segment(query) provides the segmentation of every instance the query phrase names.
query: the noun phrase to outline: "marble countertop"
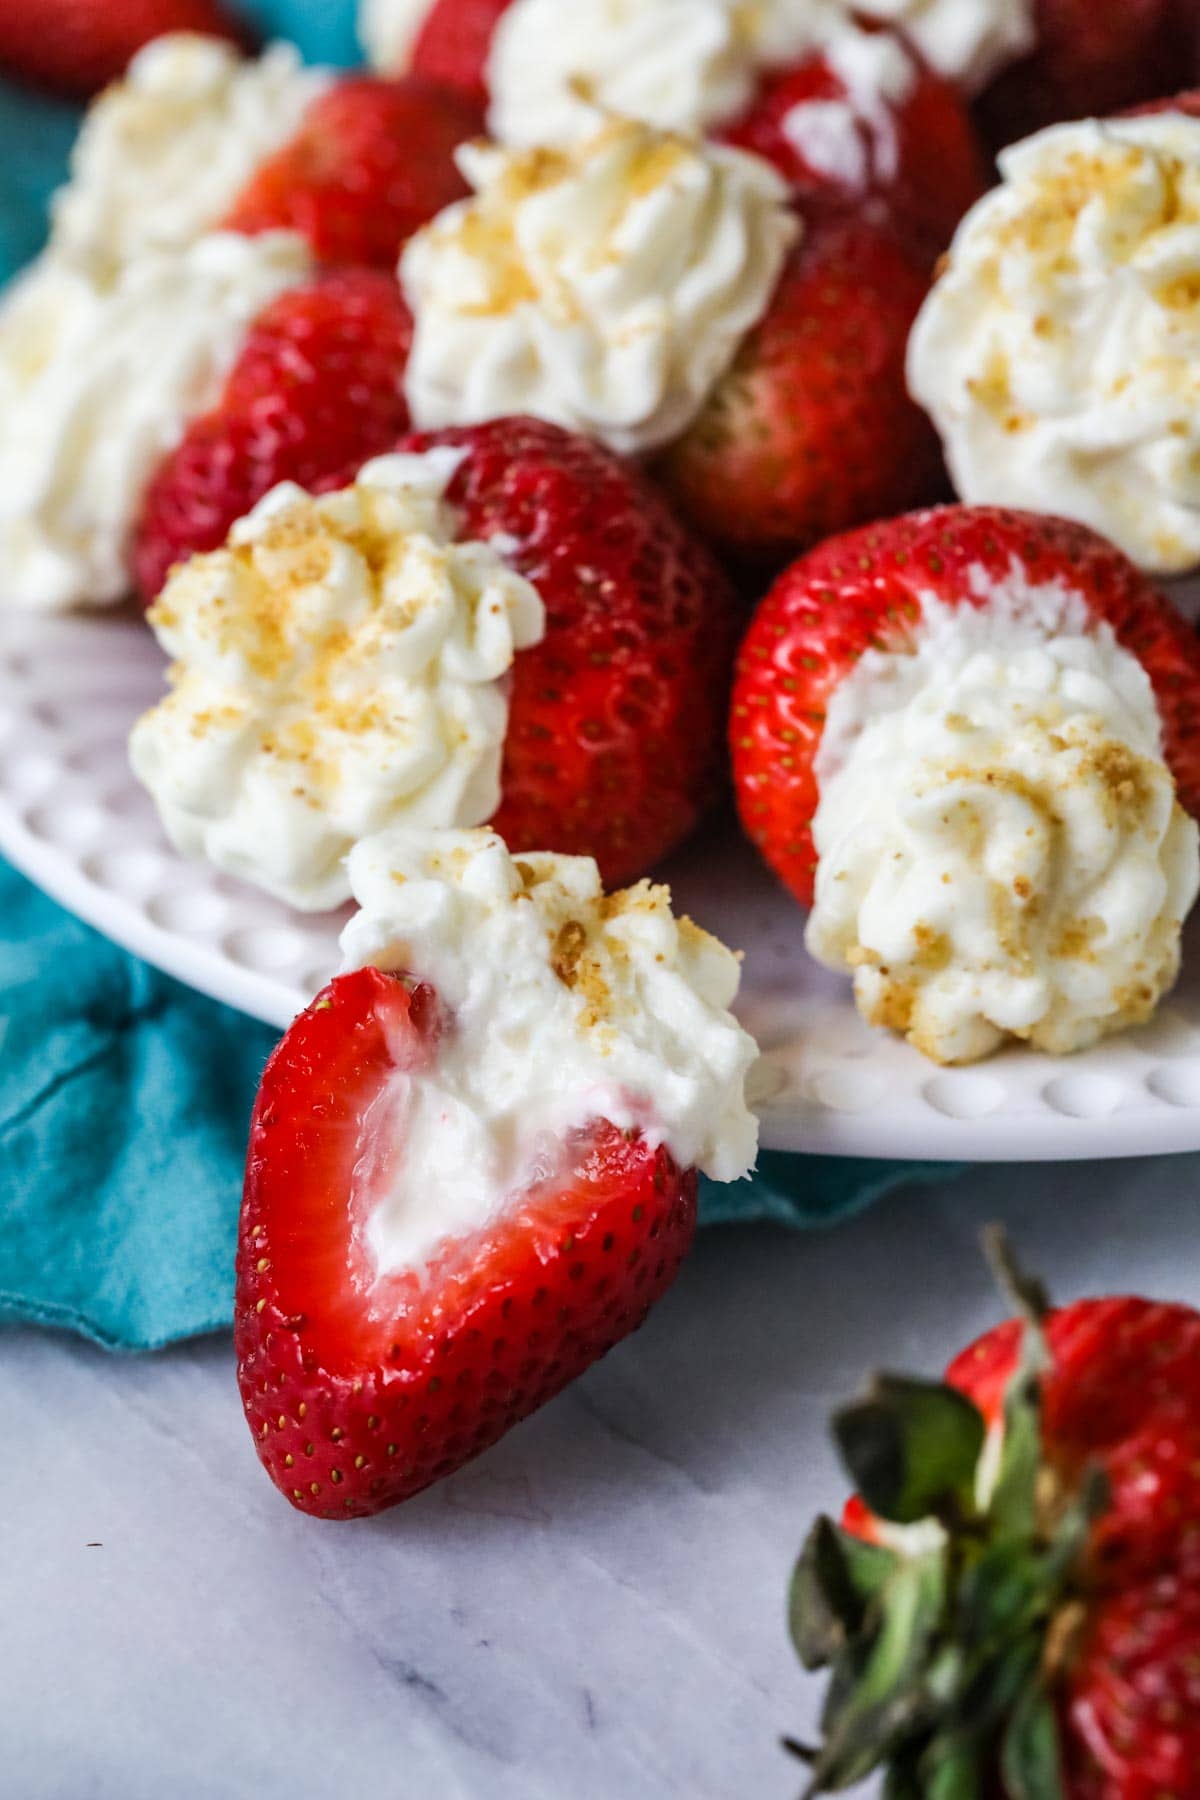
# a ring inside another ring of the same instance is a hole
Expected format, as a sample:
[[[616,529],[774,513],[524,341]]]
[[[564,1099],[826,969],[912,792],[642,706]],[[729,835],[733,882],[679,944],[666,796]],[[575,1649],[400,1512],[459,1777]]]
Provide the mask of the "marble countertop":
[[[402,1800],[790,1799],[801,1786],[777,1736],[809,1729],[820,1692],[799,1673],[786,1639],[782,1608],[791,1561],[815,1509],[838,1505],[842,1490],[823,1428],[828,1409],[874,1364],[930,1370],[999,1312],[975,1243],[981,1222],[999,1215],[1060,1297],[1128,1287],[1200,1303],[1200,1260],[1193,1252],[1196,1158],[1097,1167],[992,1170],[934,1190],[909,1192],[828,1233],[797,1238],[771,1229],[707,1234],[677,1286],[640,1334],[469,1470],[402,1510],[363,1525],[324,1525],[290,1513],[260,1472],[237,1404],[228,1340],[210,1340],[150,1359],[117,1360],[67,1339],[16,1330],[0,1335],[0,1431],[6,1475],[0,1565],[3,1790],[15,1800],[325,1800],[359,1794]]]

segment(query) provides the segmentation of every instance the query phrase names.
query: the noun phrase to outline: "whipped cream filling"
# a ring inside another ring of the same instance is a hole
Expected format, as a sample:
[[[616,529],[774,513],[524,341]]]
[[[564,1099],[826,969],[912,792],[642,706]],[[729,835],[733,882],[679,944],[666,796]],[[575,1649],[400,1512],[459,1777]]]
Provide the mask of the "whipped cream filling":
[[[828,51],[828,66],[844,85],[845,98],[816,99],[798,103],[783,119],[783,132],[808,165],[851,191],[889,182],[899,171],[898,113],[911,97],[920,76],[912,51],[898,38],[887,32],[871,33],[849,29],[835,40]]]
[[[949,608],[928,597],[912,654],[870,650],[832,698],[818,759],[817,890],[805,941],[819,962],[853,974],[857,1004],[869,1022],[901,1031],[930,1058],[943,1063],[972,1062],[1014,1037],[1054,1054],[1084,1049],[1109,1033],[1146,1021],[1179,972],[1181,927],[1200,890],[1200,834],[1179,805],[1163,755],[1157,704],[1142,664],[1090,617],[1081,597],[1056,584],[1031,586],[1016,568],[999,586],[977,573],[976,593],[987,605]]]
[[[179,251],[146,251],[112,280],[102,282],[50,251],[8,292],[0,317],[0,603],[50,611],[112,604],[129,592],[129,549],[145,488],[162,458],[176,445],[190,419],[215,402],[252,321],[272,299],[310,273],[311,261],[303,240],[293,233],[270,233],[256,238],[214,233]]]
[[[181,248],[218,227],[260,165],[295,133],[311,101],[331,82],[330,72],[303,67],[294,47],[276,44],[256,59],[244,59],[232,46],[210,38],[177,32],[154,39],[134,57],[123,79],[106,90],[88,111],[72,155],[70,180],[53,199],[53,247],[102,279],[148,249]]]
[[[978,93],[1007,66],[1033,50],[1037,42],[1034,0],[869,0],[855,9],[862,15],[902,30],[932,68],[972,94]]]
[[[544,635],[545,611],[536,590],[485,543],[455,540],[456,518],[443,497],[462,458],[457,450],[437,449],[422,455],[391,455],[367,463],[353,487],[315,499],[293,484],[280,485],[232,530],[228,548],[194,559],[174,573],[149,617],[173,664],[170,695],[136,725],[129,744],[133,768],[153,796],[173,843],[303,909],[334,908],[351,895],[343,859],[357,841],[397,823],[432,831],[481,823],[497,809],[508,712],[507,676],[517,653]]]
[[[1118,543],[1142,568],[1175,575],[1200,566],[1200,120],[1169,114],[1054,127],[1001,154],[1002,183],[968,214],[913,331],[909,354],[909,387],[940,429],[957,492],[966,500],[1029,507],[1083,521]]]
[[[458,160],[476,195],[448,209],[411,240],[401,260],[401,280],[416,322],[405,386],[413,416],[422,429],[474,422],[520,413],[531,414],[602,440],[618,451],[638,454],[669,441],[686,429],[767,307],[799,223],[788,209],[786,185],[764,161],[740,152],[616,120],[581,146],[523,153],[480,144],[463,147]]]
[[[590,134],[605,117],[617,113],[669,130],[699,134],[732,120],[751,104],[764,71],[796,64],[819,52],[835,60],[860,37],[856,17],[898,28],[936,70],[972,92],[979,91],[996,72],[1034,46],[1032,0],[874,0],[852,7],[843,0],[569,0],[513,0],[498,22],[489,57],[490,128],[496,140],[515,146],[557,145]],[[402,0],[398,12],[385,0],[376,0],[373,9],[407,38],[410,0]]]
[[[371,966],[406,973],[435,987],[447,1017],[432,1070],[396,1073],[376,1126],[384,1145],[359,1168],[372,1193],[367,1239],[381,1274],[420,1267],[446,1238],[484,1227],[507,1200],[561,1165],[564,1138],[600,1119],[667,1147],[677,1164],[728,1182],[749,1173],[757,1155],[757,1125],[745,1102],[745,1083],[758,1049],[729,1011],[739,985],[739,960],[715,939],[672,911],[669,890],[646,883],[605,897],[594,861],[543,854],[512,858],[500,839],[487,831],[431,835],[398,830],[359,845],[349,858],[350,881],[360,908],[342,934],[344,969]]]
[[[408,68],[419,35],[435,4],[435,0],[360,0],[357,23],[359,39],[370,65],[388,74],[404,73]]]

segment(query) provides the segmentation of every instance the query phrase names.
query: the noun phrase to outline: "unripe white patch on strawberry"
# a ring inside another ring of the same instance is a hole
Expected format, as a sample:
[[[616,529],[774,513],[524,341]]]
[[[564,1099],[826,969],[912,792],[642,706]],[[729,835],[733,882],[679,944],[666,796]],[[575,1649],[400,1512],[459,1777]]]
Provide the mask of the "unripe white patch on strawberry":
[[[292,483],[280,485],[233,529],[227,548],[192,560],[172,576],[149,617],[174,664],[171,694],[135,726],[130,743],[132,767],[154,797],[171,839],[187,854],[198,855],[306,910],[335,907],[351,896],[344,859],[357,841],[400,821],[429,831],[478,824],[496,811],[508,714],[508,673],[517,654],[543,637],[546,617],[538,592],[484,542],[455,542],[456,518],[443,497],[464,453],[443,447],[421,455],[391,455],[365,464],[354,487],[314,499]]]
[[[303,238],[287,231],[252,237],[213,233],[182,249],[146,251],[110,279],[97,279],[51,251],[34,264],[11,290],[0,313],[0,554],[2,603],[47,611],[114,604],[130,591],[129,549],[143,495],[161,459],[177,444],[190,420],[215,402],[254,319],[280,292],[308,277],[313,263]]]
[[[969,1063],[1015,1037],[1054,1054],[1071,1052],[1148,1018],[1179,972],[1181,927],[1200,890],[1200,833],[1179,805],[1163,754],[1158,710],[1147,673],[1078,595],[1058,583],[1031,585],[1017,565],[1000,585],[975,570],[975,588],[987,605],[950,607],[927,597],[911,654],[869,650],[833,696],[817,761],[821,800],[813,825],[818,861],[816,900],[805,940],[820,962],[853,974],[858,1007],[870,1022],[902,1031],[922,1052],[942,1063]]]
[[[383,73],[403,74],[409,68],[411,55],[421,31],[435,4],[435,0],[361,0],[358,13],[358,36],[369,63]]]
[[[245,59],[230,44],[184,32],[154,38],[132,61],[123,79],[106,90],[88,112],[72,155],[70,180],[52,202],[52,247],[102,279],[150,248],[182,248],[221,223],[258,167],[295,133],[311,101],[331,83],[332,72],[303,66],[292,45],[274,45],[256,59]]]
[[[867,0],[856,8],[861,15],[891,25],[904,32],[932,68],[972,94],[980,92],[1000,71],[1037,47],[1033,0]]]
[[[430,1068],[397,1073],[371,1125],[375,1139],[359,1165],[368,1238],[381,1274],[423,1265],[442,1240],[476,1231],[535,1179],[555,1174],[569,1134],[599,1120],[642,1133],[651,1146],[665,1144],[681,1168],[697,1167],[725,1182],[748,1174],[757,1155],[757,1123],[746,1104],[745,1085],[758,1048],[729,1012],[739,986],[740,961],[717,940],[672,912],[669,890],[646,882],[606,897],[594,861],[543,854],[514,858],[492,832],[429,835],[400,829],[359,845],[349,859],[351,885],[361,909],[342,934],[344,969],[368,966],[403,972],[435,987],[446,1018]]]
[[[623,453],[642,452],[674,439],[688,426],[769,304],[788,251],[800,233],[782,179],[761,158],[615,120],[585,143],[559,151],[508,152],[494,145],[465,145],[458,160],[476,195],[446,210],[411,240],[401,260],[401,280],[416,323],[405,386],[414,420],[429,429],[526,413],[592,436]]]
[[[1200,120],[1169,114],[1058,126],[1007,150],[999,158],[1003,181],[971,211],[956,235],[946,266],[914,327],[909,352],[909,385],[942,434],[954,483],[965,501],[1036,508],[1092,525],[1147,570],[1179,575],[1200,565],[1200,412],[1195,401],[1200,360]]]

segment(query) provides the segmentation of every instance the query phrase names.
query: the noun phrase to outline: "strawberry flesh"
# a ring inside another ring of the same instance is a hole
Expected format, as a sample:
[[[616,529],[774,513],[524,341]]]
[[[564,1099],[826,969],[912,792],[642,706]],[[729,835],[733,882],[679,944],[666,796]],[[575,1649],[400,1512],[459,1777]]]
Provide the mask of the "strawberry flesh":
[[[185,32],[228,39],[248,47],[251,34],[218,0],[7,0],[0,8],[0,72],[75,99],[86,99],[120,77],[135,54],[152,39],[166,33]]]
[[[868,218],[893,227],[929,263],[946,247],[959,221],[987,186],[983,151],[965,103],[953,85],[925,67],[917,69],[912,89],[899,104],[881,95],[870,117],[859,106],[858,153],[845,167],[831,167],[827,160],[816,164],[803,154],[803,139],[788,127],[798,107],[847,101],[848,87],[825,56],[812,56],[800,64],[767,76],[747,111],[721,134],[728,142],[770,161],[791,185],[795,200],[809,219],[850,207]]]
[[[240,1392],[260,1458],[276,1486],[299,1510],[329,1519],[367,1516],[410,1497],[479,1454],[632,1331],[673,1280],[695,1233],[696,1173],[680,1171],[667,1152],[600,1121],[562,1146],[562,1170],[511,1199],[473,1234],[438,1246],[427,1269],[378,1275],[366,1246],[366,1213],[378,1193],[364,1191],[363,1168],[399,1169],[404,1147],[375,1144],[389,1084],[436,1069],[440,1036],[452,1028],[430,987],[369,969],[336,979],[295,1022],[268,1063],[253,1116],[238,1250],[235,1334]]]
[[[775,563],[837,531],[902,510],[938,492],[942,464],[934,430],[906,392],[905,357],[909,332],[929,286],[920,261],[898,238],[863,218],[841,217],[813,223],[792,255],[768,310],[686,433],[662,457],[658,470],[671,494],[699,531],[743,557]]]
[[[295,229],[307,239],[317,260],[326,265],[367,266],[392,271],[405,241],[437,213],[469,191],[453,159],[459,144],[483,132],[482,112],[469,99],[420,79],[389,80],[363,75],[340,80],[312,103],[296,136],[258,169],[225,220],[225,229],[250,234],[277,229]]]
[[[414,45],[411,60],[413,72],[462,91],[481,103],[488,99],[487,62],[496,26],[512,0],[435,0]]]
[[[684,840],[719,792],[722,775],[720,737],[739,615],[729,582],[701,543],[680,524],[637,470],[594,443],[533,419],[517,419],[408,439],[401,447],[420,451],[435,445],[454,445],[468,452],[447,494],[460,515],[462,537],[506,541],[505,558],[537,588],[547,611],[542,643],[520,653],[513,672],[500,809],[491,822],[513,850],[545,849],[595,857],[607,886],[619,886],[640,875]]]
[[[364,461],[391,448],[410,422],[402,386],[413,324],[394,277],[364,269],[328,273],[283,294],[254,322],[217,406],[191,423],[178,446],[165,459],[148,488],[135,538],[133,562],[138,587],[147,605],[158,595],[172,565],[223,544],[231,526],[280,481],[293,480],[312,492],[326,492],[351,483]]]

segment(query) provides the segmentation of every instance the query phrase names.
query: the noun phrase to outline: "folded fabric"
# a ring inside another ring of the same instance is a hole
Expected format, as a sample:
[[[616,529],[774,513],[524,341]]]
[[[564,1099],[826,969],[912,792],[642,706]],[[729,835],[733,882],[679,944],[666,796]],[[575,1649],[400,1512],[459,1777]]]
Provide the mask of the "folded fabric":
[[[270,1031],[189,991],[129,956],[54,905],[0,862],[0,1151],[6,1176],[0,1251],[0,1317],[70,1328],[110,1348],[147,1349],[228,1325],[232,1313],[233,1255],[246,1126],[258,1076],[274,1037]],[[728,1189],[705,1184],[701,1220],[711,1223],[770,1219],[798,1227],[827,1222],[859,1209],[901,1183],[933,1172],[920,1167],[767,1155],[755,1180]],[[63,177],[78,114],[0,82],[0,281],[13,274],[44,241],[46,198]],[[344,64],[355,60],[353,9],[347,0],[256,0],[242,9],[267,33],[291,35],[310,59]]]

